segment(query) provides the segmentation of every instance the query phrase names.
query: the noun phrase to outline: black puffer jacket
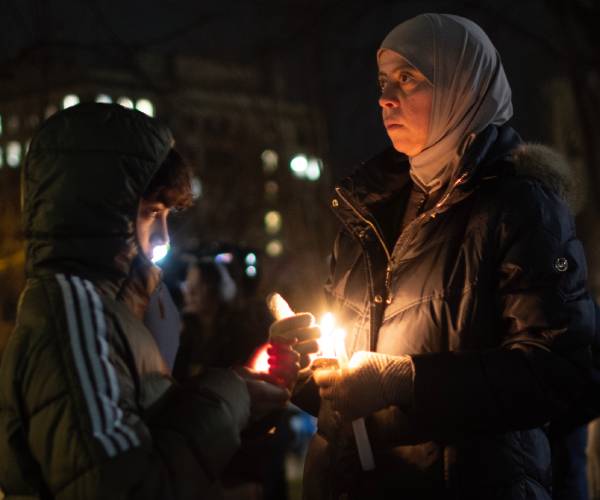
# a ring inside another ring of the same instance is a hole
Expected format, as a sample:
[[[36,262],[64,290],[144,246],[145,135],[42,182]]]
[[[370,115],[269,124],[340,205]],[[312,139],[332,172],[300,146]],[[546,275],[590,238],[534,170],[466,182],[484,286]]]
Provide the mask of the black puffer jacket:
[[[586,265],[582,247],[575,235],[574,223],[566,202],[560,158],[545,147],[523,145],[511,127],[488,127],[468,150],[449,191],[398,234],[411,183],[406,158],[390,150],[363,165],[337,188],[331,206],[343,225],[335,243],[328,290],[348,331],[348,351],[369,350],[396,355],[411,354],[415,365],[415,405],[407,415],[392,406],[367,418],[367,425],[375,454],[376,472],[361,474],[349,432],[332,435],[331,415],[322,409],[320,431],[312,444],[305,470],[305,489],[307,498],[337,497],[346,491],[358,498],[423,498],[548,499],[551,494],[551,459],[544,425],[554,418],[562,418],[585,398],[593,363],[591,345],[594,340],[594,305],[586,289]]]

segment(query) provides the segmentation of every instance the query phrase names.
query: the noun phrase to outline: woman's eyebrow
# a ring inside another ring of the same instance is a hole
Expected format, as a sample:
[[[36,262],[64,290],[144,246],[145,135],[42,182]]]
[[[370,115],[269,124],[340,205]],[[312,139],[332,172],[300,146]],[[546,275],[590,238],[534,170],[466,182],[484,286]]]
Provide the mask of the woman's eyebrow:
[[[409,71],[412,73],[418,73],[418,70],[408,63],[404,63],[394,67],[391,71],[387,72],[381,70],[377,73],[379,77],[386,77],[393,76],[399,73]]]

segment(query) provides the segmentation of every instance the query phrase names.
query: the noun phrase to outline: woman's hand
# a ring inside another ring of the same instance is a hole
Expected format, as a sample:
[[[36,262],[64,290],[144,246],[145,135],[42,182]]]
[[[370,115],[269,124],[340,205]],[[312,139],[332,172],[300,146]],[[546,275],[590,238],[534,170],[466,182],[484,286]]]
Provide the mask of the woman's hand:
[[[396,405],[402,408],[408,407],[412,404],[413,394],[413,365],[410,356],[391,356],[383,354],[370,352],[358,352],[353,355],[348,368],[340,369],[319,369],[314,372],[314,379],[318,386],[321,397],[330,402],[333,410],[339,412],[344,420],[352,420],[369,415],[374,412],[392,405]]]

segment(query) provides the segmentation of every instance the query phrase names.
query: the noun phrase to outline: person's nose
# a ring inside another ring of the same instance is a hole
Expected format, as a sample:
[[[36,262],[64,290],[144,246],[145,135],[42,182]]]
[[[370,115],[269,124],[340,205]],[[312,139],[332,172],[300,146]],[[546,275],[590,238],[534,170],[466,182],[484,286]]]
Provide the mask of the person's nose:
[[[379,98],[379,103],[380,107],[385,108],[394,108],[398,107],[400,103],[398,98],[393,91],[392,85],[388,83],[383,88],[381,94]]]
[[[151,242],[153,246],[161,245],[165,245],[169,243],[169,236],[168,231],[167,216],[157,218],[154,224],[152,229]]]

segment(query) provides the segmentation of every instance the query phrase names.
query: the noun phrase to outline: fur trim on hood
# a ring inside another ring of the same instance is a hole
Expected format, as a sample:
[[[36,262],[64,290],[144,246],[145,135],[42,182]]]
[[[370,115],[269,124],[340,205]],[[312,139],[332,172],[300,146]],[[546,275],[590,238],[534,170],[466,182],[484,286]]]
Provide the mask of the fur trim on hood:
[[[572,211],[576,213],[581,210],[583,202],[580,192],[580,186],[574,170],[569,164],[565,157],[552,148],[544,145],[532,143],[524,143],[511,152],[511,159],[518,175],[529,176],[537,179],[556,192],[568,203]]]

